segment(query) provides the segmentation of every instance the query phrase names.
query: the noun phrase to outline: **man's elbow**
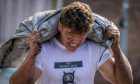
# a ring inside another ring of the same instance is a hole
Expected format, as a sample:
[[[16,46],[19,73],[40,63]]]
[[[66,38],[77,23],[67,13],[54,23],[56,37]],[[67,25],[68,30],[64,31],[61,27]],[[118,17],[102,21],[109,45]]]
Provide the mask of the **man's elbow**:
[[[119,80],[118,79],[116,84],[133,84],[133,77],[125,77],[124,79]]]
[[[133,75],[131,74],[131,75],[128,79],[127,81],[130,82],[126,84],[133,84]]]
[[[9,80],[9,84],[35,84],[35,80],[34,82],[33,78],[26,78],[22,76],[18,77],[20,76],[13,76],[15,75],[11,76]]]
[[[9,80],[9,84],[29,84],[25,81],[27,80],[22,79],[21,77],[11,76]]]
[[[126,82],[123,84],[133,84],[133,75],[131,71],[130,72],[128,75],[129,76],[126,76],[124,80]]]
[[[16,84],[15,81],[14,77],[12,75],[9,80],[9,83],[12,84]]]

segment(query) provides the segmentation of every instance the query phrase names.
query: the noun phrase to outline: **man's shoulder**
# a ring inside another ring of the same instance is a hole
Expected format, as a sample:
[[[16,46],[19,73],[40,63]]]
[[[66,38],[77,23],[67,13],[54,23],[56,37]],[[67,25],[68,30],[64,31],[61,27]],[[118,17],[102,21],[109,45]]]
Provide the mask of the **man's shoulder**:
[[[54,42],[54,38],[55,37],[51,38],[41,43],[42,46],[50,46],[54,45],[53,40]]]
[[[87,43],[92,47],[105,48],[105,46],[101,45],[101,44],[89,39],[86,39],[86,43]]]
[[[47,40],[41,43],[42,46],[50,45],[51,41],[51,39],[50,39],[48,40]]]

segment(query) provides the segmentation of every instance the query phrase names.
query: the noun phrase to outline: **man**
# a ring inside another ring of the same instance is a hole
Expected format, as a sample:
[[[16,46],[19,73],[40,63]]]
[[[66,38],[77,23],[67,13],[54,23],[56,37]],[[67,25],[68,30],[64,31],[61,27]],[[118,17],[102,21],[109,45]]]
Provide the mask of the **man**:
[[[120,48],[119,42],[120,34],[119,30],[117,28],[113,28],[109,25],[104,32],[104,34],[107,39],[111,39],[113,40],[113,44],[110,48],[113,54],[111,57],[111,53],[108,48],[102,46],[87,39],[86,38],[88,34],[92,31],[91,26],[92,22],[94,18],[91,11],[90,7],[86,4],[78,2],[74,2],[64,8],[61,13],[60,19],[58,24],[58,28],[59,34],[57,35],[53,38],[43,43],[41,51],[40,51],[39,47],[40,35],[39,33],[35,31],[28,37],[30,49],[25,60],[21,66],[13,75],[10,80],[10,84],[33,84],[39,82],[42,84],[94,84],[94,78],[96,70],[99,70],[103,77],[108,81],[113,84],[132,84],[132,72],[130,64]]]

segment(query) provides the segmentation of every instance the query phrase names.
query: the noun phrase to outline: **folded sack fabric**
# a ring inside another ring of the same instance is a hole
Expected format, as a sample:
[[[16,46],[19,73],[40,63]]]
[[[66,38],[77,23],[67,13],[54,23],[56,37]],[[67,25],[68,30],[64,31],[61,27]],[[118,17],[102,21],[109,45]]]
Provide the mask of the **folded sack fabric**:
[[[10,39],[0,46],[0,68],[4,68],[15,67],[19,66],[23,61],[25,56],[29,49],[29,47],[28,42],[26,38],[31,32],[35,30],[39,32],[41,32],[40,33],[42,37],[40,38],[41,40],[41,42],[43,42],[51,38],[57,34],[58,33],[57,26],[61,12],[62,9],[58,10],[52,10],[41,12],[38,13],[33,16],[29,17],[28,19],[24,21],[20,24],[19,29],[17,29],[15,35],[13,35]],[[103,31],[108,25],[112,25],[112,26],[116,27],[113,23],[109,21],[105,18],[97,14],[93,13],[94,17],[94,20],[92,26],[93,26],[93,30],[88,36],[88,38],[104,46],[110,46],[112,44],[112,40],[109,40],[104,37]]]

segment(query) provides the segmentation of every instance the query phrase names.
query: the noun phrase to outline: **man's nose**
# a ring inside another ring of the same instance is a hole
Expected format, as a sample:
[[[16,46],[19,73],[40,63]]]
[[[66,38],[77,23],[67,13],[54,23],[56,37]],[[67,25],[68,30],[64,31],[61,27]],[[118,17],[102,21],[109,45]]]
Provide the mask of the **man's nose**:
[[[80,43],[81,40],[80,39],[78,36],[73,36],[72,38],[72,42],[75,43]]]

